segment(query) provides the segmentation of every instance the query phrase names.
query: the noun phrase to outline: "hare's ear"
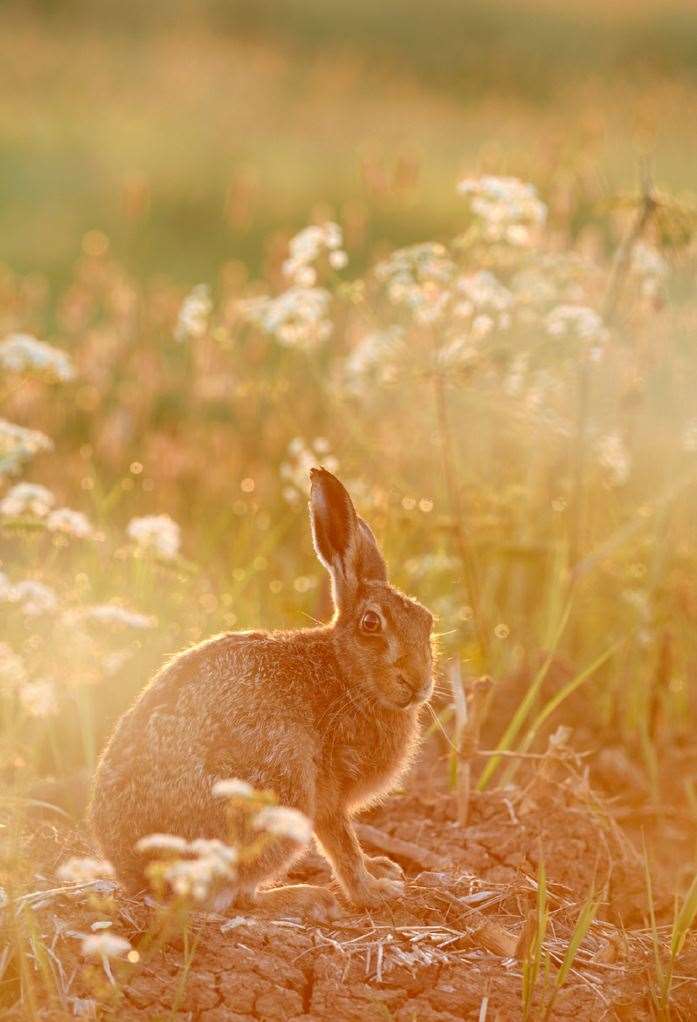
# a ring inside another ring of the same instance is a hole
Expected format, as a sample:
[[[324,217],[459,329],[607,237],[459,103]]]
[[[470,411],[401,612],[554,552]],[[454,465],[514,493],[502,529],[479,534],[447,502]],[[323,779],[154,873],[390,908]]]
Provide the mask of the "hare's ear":
[[[386,580],[386,568],[372,532],[368,526],[357,514],[348,492],[337,478],[324,469],[311,469],[311,481],[310,514],[315,549],[319,558],[331,575],[335,603],[340,610],[347,605],[361,581]]]

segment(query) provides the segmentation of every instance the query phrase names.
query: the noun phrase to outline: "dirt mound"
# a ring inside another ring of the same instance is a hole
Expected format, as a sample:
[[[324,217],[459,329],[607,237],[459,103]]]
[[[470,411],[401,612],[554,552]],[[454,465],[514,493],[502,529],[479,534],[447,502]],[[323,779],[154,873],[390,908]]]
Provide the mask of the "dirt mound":
[[[43,886],[14,909],[31,918],[51,950],[49,968],[58,979],[55,1003],[36,1006],[36,1018],[112,1017],[121,1020],[188,1019],[197,1022],[257,1022],[261,1020],[393,1022],[448,1022],[469,1019],[507,1021],[522,1018],[521,989],[529,921],[536,902],[539,859],[545,862],[550,920],[546,944],[550,965],[546,983],[539,980],[529,1019],[542,1018],[583,902],[594,892],[601,903],[551,1011],[550,1019],[649,1019],[654,1017],[648,992],[654,953],[642,906],[644,885],[642,861],[577,771],[562,779],[534,770],[525,785],[474,796],[469,827],[454,823],[454,798],[430,788],[396,796],[358,825],[365,848],[387,854],[404,866],[408,881],[404,899],[372,914],[350,914],[328,925],[253,915],[221,916],[193,912],[184,929],[172,921],[153,938],[153,909],[142,902],[123,898],[110,882],[56,887],[49,874],[81,838],[49,826],[34,832],[32,852],[43,862]],[[80,936],[108,924],[138,950],[138,962],[89,965],[80,957]],[[673,1001],[675,1018],[697,1018],[697,947],[687,944]],[[323,859],[310,852],[290,879],[331,883]],[[27,1005],[10,1007],[20,964],[7,958],[4,1019],[26,1018]]]

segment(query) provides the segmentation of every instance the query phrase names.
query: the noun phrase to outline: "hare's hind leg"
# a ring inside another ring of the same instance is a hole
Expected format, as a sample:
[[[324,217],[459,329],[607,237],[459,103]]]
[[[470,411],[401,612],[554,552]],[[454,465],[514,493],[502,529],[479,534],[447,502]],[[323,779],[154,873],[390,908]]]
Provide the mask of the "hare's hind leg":
[[[284,915],[310,916],[318,921],[327,921],[341,917],[342,913],[336,898],[327,888],[306,884],[293,884],[256,892],[255,902],[260,908]]]
[[[233,900],[236,907],[243,908],[257,907],[278,914],[309,916],[321,921],[337,918],[341,914],[337,900],[327,888],[306,884],[290,884],[273,887],[265,886],[274,879],[284,875],[293,863],[305,851],[292,841],[282,840],[268,848],[256,859],[243,865],[240,869],[237,888]]]

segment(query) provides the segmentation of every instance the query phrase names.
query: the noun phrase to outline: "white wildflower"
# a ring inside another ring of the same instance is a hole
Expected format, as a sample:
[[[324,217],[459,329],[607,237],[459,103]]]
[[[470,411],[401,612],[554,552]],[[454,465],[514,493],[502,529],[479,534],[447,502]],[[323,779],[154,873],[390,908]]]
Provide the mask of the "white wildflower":
[[[11,692],[15,690],[25,682],[27,677],[27,672],[25,664],[21,656],[17,653],[6,643],[0,641],[0,692]]]
[[[180,309],[175,330],[175,339],[182,344],[185,340],[200,338],[205,334],[212,309],[212,301],[209,287],[205,284],[199,284],[192,289],[184,300]]]
[[[254,797],[255,791],[252,785],[245,781],[238,778],[230,778],[216,781],[212,787],[212,793],[214,797],[225,798],[237,798],[250,799]]]
[[[69,621],[92,621],[100,624],[122,626],[137,629],[149,629],[156,626],[158,620],[154,616],[141,614],[116,604],[100,604],[81,608],[68,614]]]
[[[329,262],[333,269],[338,270],[344,269],[348,263],[348,256],[346,252],[340,249],[338,249],[329,253]]]
[[[56,609],[58,602],[56,594],[51,588],[40,582],[30,579],[19,582],[5,590],[0,586],[0,598],[18,604],[22,612],[29,617],[34,617],[49,613]]]
[[[12,487],[5,495],[0,502],[0,515],[11,517],[17,517],[28,514],[40,517],[45,515],[51,510],[55,503],[55,497],[49,489],[42,485],[25,482],[20,482]]]
[[[498,279],[492,272],[483,270],[475,273],[458,278],[455,285],[456,291],[464,296],[467,301],[456,306],[454,310],[457,315],[459,310],[469,316],[473,309],[502,313],[509,309],[513,303],[513,295]]]
[[[341,250],[343,235],[340,226],[333,222],[326,222],[320,225],[310,225],[294,236],[289,243],[289,258],[283,263],[283,272],[293,283],[302,287],[313,287],[317,275],[311,266],[326,252],[333,268],[341,268],[347,261],[346,253]]]
[[[52,510],[46,518],[46,526],[49,531],[67,534],[79,539],[85,539],[94,537],[94,530],[87,516],[81,512],[65,507]]]
[[[192,852],[201,859],[208,861],[213,869],[217,870],[220,876],[226,876],[231,875],[230,870],[238,862],[238,854],[237,849],[217,839],[198,838],[191,841],[189,847]]]
[[[53,444],[49,437],[42,432],[25,428],[10,422],[4,419],[0,419],[0,475],[16,472],[19,467],[32,457],[42,451],[49,451],[53,449]]]
[[[134,652],[131,648],[112,651],[106,654],[101,659],[101,666],[106,675],[112,676],[118,673],[128,662],[133,657]]]
[[[34,371],[63,382],[72,380],[76,374],[72,363],[68,355],[59,349],[40,341],[28,334],[17,333],[10,336],[0,343],[0,366],[10,371],[19,372]]]
[[[156,852],[170,853],[179,855],[184,854],[189,851],[189,844],[185,839],[177,835],[162,833],[153,833],[140,838],[135,846],[136,851],[141,853]]]
[[[631,258],[631,269],[634,274],[641,279],[641,288],[643,293],[649,297],[655,296],[662,281],[668,276],[669,266],[665,258],[655,247],[644,241],[639,240],[633,247]]]
[[[349,385],[353,390],[360,391],[368,381],[386,383],[393,379],[404,340],[404,331],[399,325],[394,325],[384,330],[370,332],[363,336],[351,351],[344,364],[344,371]]]
[[[9,896],[4,888],[0,887],[0,911],[7,906],[9,902]]]
[[[83,957],[114,958],[119,958],[127,954],[132,948],[131,943],[126,939],[115,934],[104,932],[83,936],[81,950]]]
[[[598,460],[605,472],[611,485],[622,486],[628,481],[631,471],[631,458],[621,435],[616,432],[600,438],[596,444]]]
[[[90,857],[71,857],[57,869],[56,874],[59,879],[71,883],[84,883],[106,878],[113,878],[114,870],[110,862]]]
[[[452,294],[450,287],[456,267],[443,244],[428,242],[396,250],[388,258],[377,264],[374,271],[378,280],[385,285],[388,298],[392,304],[406,308],[420,324],[433,324],[443,316]]]
[[[551,336],[572,339],[582,342],[587,347],[591,357],[596,360],[601,356],[609,334],[599,314],[586,305],[563,304],[555,307],[548,314],[545,322],[547,333]]]
[[[237,850],[217,840],[199,839],[190,843],[189,850],[196,854],[197,858],[177,860],[166,866],[163,876],[175,894],[181,897],[192,897],[199,902],[206,899],[212,886],[221,881],[234,879],[237,856]]]
[[[200,859],[192,859],[188,860],[177,860],[168,865],[165,870],[163,876],[175,895],[184,898],[192,897],[195,901],[204,901],[208,896],[211,885],[214,879],[213,872],[208,862]]]
[[[49,680],[27,682],[17,690],[21,704],[29,716],[37,718],[47,718],[55,715],[58,710],[58,703],[55,684]]]
[[[165,514],[132,518],[127,527],[127,535],[143,550],[148,550],[160,557],[167,560],[173,559],[177,556],[180,545],[180,529],[177,523],[169,516]]]
[[[303,813],[293,808],[281,806],[267,806],[254,817],[254,829],[262,830],[279,837],[286,837],[300,844],[306,844],[312,836],[312,823]]]
[[[315,287],[293,286],[275,297],[266,296],[244,300],[237,305],[243,317],[273,337],[284,347],[312,350],[328,339],[333,329],[331,321],[328,317],[331,295],[326,289]]]
[[[534,186],[513,177],[501,177],[486,175],[482,177],[460,181],[458,191],[468,197],[471,211],[479,219],[488,240],[507,243],[514,246],[526,246],[532,241],[532,229],[543,227],[547,216],[547,207],[540,199]]]

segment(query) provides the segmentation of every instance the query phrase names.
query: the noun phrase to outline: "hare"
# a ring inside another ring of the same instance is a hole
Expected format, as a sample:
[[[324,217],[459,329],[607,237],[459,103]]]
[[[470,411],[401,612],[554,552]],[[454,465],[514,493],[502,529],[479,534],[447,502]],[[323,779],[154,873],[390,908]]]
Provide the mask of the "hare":
[[[311,470],[310,518],[316,554],[330,574],[335,613],[330,625],[292,631],[230,633],[217,636],[175,656],[154,678],[119,721],[99,761],[90,808],[91,826],[105,856],[111,861],[122,884],[133,892],[144,888],[144,857],[133,849],[139,838],[154,832],[225,840],[229,833],[224,803],[211,795],[217,780],[237,777],[260,789],[273,789],[281,805],[301,811],[311,820],[315,837],[348,901],[363,908],[402,895],[401,868],[387,858],[364,855],[350,820],[357,811],[380,799],[392,788],[412,760],[418,742],[420,709],[432,693],[431,612],[388,583],[385,563],[369,526],[358,516],[347,490],[335,476],[321,468]],[[331,917],[339,910],[334,896],[323,887],[291,885],[258,891],[287,870],[304,849],[285,837],[268,846],[255,861],[242,865],[227,903],[261,905]]]

